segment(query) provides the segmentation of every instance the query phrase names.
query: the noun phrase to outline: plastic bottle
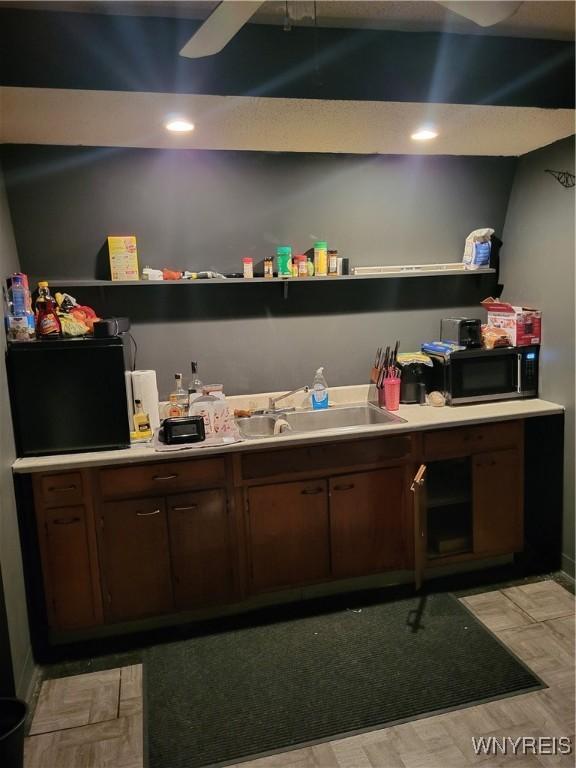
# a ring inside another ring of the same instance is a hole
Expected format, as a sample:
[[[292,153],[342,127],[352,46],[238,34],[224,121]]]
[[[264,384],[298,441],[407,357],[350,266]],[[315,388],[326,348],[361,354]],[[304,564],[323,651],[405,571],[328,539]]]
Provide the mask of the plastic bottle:
[[[279,246],[277,249],[277,254],[278,276],[288,277],[292,275],[292,250],[290,246]]]
[[[35,335],[35,321],[28,284],[27,276],[22,273],[13,273],[7,280],[5,294],[5,321],[8,341],[31,340]]]
[[[151,436],[152,434],[149,415],[144,412],[141,400],[135,399],[134,403],[135,405],[135,410],[133,417],[134,431],[137,433],[141,433],[140,436]]]
[[[311,399],[313,408],[316,409],[324,409],[328,408],[329,403],[328,386],[323,373],[325,367],[321,367],[317,369],[313,382]]]
[[[328,269],[328,258],[327,241],[319,241],[314,244],[314,259],[315,275],[320,276],[326,276]]]
[[[62,330],[60,320],[56,313],[57,305],[49,290],[48,282],[42,281],[38,283],[39,293],[36,303],[36,334],[38,338],[55,337],[61,336]]]

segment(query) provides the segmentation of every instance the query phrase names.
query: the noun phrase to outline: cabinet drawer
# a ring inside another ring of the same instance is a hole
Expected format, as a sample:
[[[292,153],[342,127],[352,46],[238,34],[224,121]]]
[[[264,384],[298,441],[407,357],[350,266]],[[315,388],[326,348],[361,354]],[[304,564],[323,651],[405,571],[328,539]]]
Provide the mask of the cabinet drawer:
[[[47,507],[71,505],[76,505],[82,502],[83,498],[83,489],[82,476],[80,472],[57,473],[56,474],[42,475],[39,483],[41,502]]]
[[[166,462],[126,467],[104,469],[100,471],[100,490],[104,498],[113,498],[131,496],[150,493],[165,494],[197,488],[209,488],[223,483],[225,474],[223,459],[207,459],[176,462]]]
[[[366,465],[376,465],[392,459],[405,457],[411,453],[411,436],[394,436],[382,439],[361,440],[312,446],[308,447],[269,451],[265,453],[244,454],[242,458],[242,476],[246,480],[285,475],[293,473],[321,471],[334,471],[343,468]]]
[[[423,448],[425,460],[433,460],[437,458],[454,457],[479,452],[484,450],[517,446],[522,437],[521,422],[517,421],[497,423],[478,425],[464,428],[441,430],[424,434]]]

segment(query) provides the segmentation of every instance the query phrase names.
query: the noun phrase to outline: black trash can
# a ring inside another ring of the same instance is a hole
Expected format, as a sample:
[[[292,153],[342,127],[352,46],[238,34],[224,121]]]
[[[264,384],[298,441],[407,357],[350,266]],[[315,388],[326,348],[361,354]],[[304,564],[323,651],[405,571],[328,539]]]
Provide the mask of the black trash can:
[[[24,727],[28,708],[25,702],[16,698],[0,698],[0,767],[5,768],[23,768]]]

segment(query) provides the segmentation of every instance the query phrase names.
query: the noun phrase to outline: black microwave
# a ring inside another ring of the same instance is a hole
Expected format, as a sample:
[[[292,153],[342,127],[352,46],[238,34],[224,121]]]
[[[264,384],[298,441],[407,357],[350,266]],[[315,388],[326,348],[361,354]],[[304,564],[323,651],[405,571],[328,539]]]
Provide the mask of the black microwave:
[[[483,349],[471,349],[456,351],[445,357],[438,355],[430,355],[434,363],[433,387],[444,394],[449,405],[468,404],[499,400],[536,397],[538,393],[539,346],[526,346],[522,347],[499,347],[491,350]]]

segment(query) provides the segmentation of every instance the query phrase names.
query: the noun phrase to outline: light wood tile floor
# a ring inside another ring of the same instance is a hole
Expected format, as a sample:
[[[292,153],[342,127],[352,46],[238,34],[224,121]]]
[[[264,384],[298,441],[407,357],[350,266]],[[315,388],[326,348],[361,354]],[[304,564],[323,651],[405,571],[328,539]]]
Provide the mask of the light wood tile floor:
[[[98,672],[47,681],[43,683],[30,731],[30,735],[25,741],[25,768],[143,768],[142,689],[142,665],[135,665],[102,672]]]
[[[511,768],[574,767],[575,726],[574,597],[555,582],[547,581],[463,598],[462,602],[539,676],[548,684],[548,688],[342,739],[238,764],[230,768],[472,768]],[[44,683],[25,751],[25,768],[143,768],[142,711],[142,666],[135,665],[103,673],[93,673]],[[572,755],[474,755],[472,737],[510,737],[571,737]]]

